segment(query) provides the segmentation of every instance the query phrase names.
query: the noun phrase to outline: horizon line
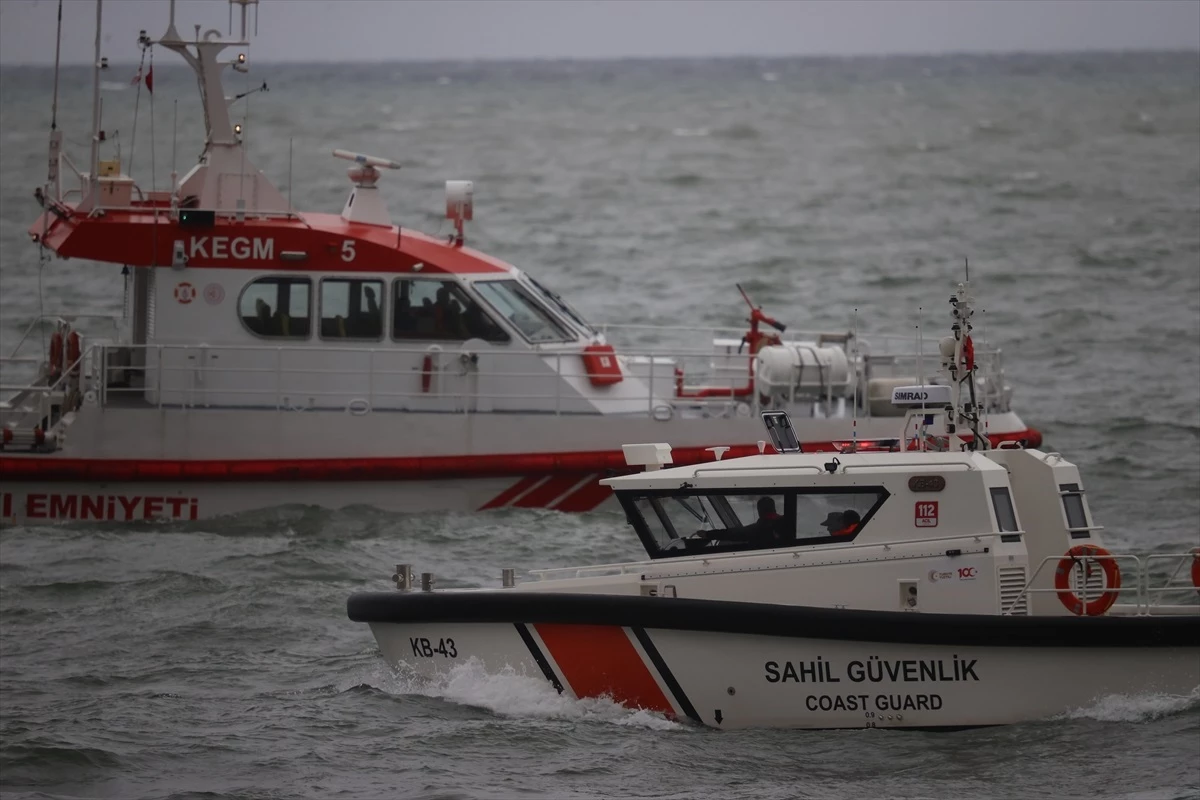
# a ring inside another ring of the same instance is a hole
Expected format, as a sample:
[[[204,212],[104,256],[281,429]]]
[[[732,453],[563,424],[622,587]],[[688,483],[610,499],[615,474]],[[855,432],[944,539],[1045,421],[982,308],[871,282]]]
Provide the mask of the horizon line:
[[[951,58],[969,56],[992,58],[1012,56],[1125,55],[1154,55],[1175,54],[1200,55],[1200,47],[1085,47],[1081,48],[1053,49],[956,50],[930,52],[906,51],[873,53],[765,54],[651,55],[575,56],[498,56],[451,58],[319,59],[298,60],[290,59],[257,59],[252,63],[278,65],[314,65],[469,64],[568,63],[717,61],[847,60],[854,59],[921,58]],[[6,62],[0,59],[0,67],[53,68],[54,63],[32,62]],[[62,62],[61,67],[92,67],[91,61]],[[110,61],[108,65],[136,65],[138,61]],[[187,66],[181,61],[170,66]]]

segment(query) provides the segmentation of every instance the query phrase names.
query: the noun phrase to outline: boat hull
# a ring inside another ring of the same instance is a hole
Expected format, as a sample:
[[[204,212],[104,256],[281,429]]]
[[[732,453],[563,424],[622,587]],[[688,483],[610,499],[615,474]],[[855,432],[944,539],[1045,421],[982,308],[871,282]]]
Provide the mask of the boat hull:
[[[608,696],[623,704],[719,728],[955,728],[1009,724],[1050,717],[1084,707],[1107,695],[1155,693],[1186,695],[1200,688],[1200,617],[1118,619],[994,617],[861,611],[636,596],[568,595],[506,590],[498,592],[358,594],[348,601],[350,619],[369,623],[386,661],[433,679],[474,658],[490,671],[513,670],[543,677],[572,697]]]
[[[575,418],[564,416],[405,414],[360,416],[338,413],[292,414],[265,425],[261,413],[228,411],[162,412],[86,408],[73,422],[63,449],[54,453],[0,452],[0,523],[72,520],[201,519],[297,503],[335,509],[360,504],[400,512],[469,511],[511,507],[587,512],[611,501],[611,492],[600,479],[630,472],[620,444],[669,440],[676,466],[713,461],[712,446],[727,446],[726,459],[757,453],[761,426],[755,419],[678,420]],[[809,420],[806,451],[833,451],[844,420]],[[864,425],[863,438],[894,432],[894,424],[876,420],[874,428]],[[1007,437],[1041,441],[1036,431],[1023,429],[1015,434],[993,434],[994,444]],[[1023,424],[1013,416],[1009,428]]]

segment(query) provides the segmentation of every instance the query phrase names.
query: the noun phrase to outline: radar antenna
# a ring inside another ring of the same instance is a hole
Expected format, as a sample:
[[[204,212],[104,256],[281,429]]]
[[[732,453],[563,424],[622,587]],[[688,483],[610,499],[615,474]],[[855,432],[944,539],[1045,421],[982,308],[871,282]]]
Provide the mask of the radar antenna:
[[[378,168],[393,169],[400,169],[401,165],[396,161],[335,148],[332,153],[334,157],[354,162],[355,166],[348,168],[347,173],[354,187],[351,191],[341,216],[348,221],[385,226],[391,226],[390,215],[376,185],[381,175]]]

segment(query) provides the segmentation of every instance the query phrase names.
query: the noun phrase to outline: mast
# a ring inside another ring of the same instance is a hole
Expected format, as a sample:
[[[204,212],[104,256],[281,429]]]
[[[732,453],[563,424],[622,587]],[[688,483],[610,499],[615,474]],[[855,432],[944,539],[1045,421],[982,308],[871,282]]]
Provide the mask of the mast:
[[[100,74],[102,66],[101,53],[102,29],[102,0],[96,0],[96,22],[94,56],[93,85],[93,125],[90,158],[90,170],[89,193],[94,196],[98,188],[100,125]]]
[[[980,416],[975,394],[975,375],[976,367],[973,341],[971,335],[973,328],[971,320],[974,313],[974,298],[969,292],[969,280],[957,285],[956,293],[951,296],[952,336],[944,338],[940,344],[943,368],[949,377],[952,396],[951,418],[947,420],[947,433],[950,438],[950,450],[959,449],[965,443],[968,449],[987,449],[991,444],[983,437],[980,427]],[[965,425],[973,437],[972,442],[964,443],[958,436],[958,425]],[[967,384],[965,392],[963,383]]]
[[[175,3],[171,0],[168,29],[156,43],[180,55],[196,74],[205,124],[205,148],[199,163],[181,179],[175,192],[178,197],[193,196],[197,198],[197,207],[223,214],[240,215],[250,212],[288,215],[291,208],[282,195],[250,161],[243,148],[240,125],[236,130],[231,121],[230,103],[245,96],[226,99],[221,73],[227,66],[238,72],[247,72],[248,10],[253,5],[257,22],[258,0],[229,0],[231,12],[234,4],[240,6],[240,39],[225,40],[218,29],[201,30],[196,24],[194,39],[185,42],[176,28]],[[221,52],[230,47],[241,48],[240,52],[228,59],[220,59]]]

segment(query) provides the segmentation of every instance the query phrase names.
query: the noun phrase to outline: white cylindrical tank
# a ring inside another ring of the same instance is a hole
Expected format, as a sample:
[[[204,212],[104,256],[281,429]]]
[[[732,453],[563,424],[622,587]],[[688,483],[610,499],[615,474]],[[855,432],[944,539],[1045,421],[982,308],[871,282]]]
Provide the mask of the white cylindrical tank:
[[[757,354],[755,373],[759,388],[766,393],[776,390],[790,391],[793,387],[799,391],[824,393],[830,386],[836,394],[844,391],[851,383],[852,371],[846,352],[840,347],[821,347],[814,343],[796,342],[762,348]]]

